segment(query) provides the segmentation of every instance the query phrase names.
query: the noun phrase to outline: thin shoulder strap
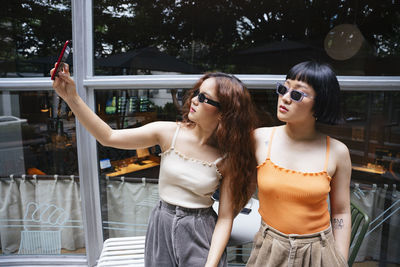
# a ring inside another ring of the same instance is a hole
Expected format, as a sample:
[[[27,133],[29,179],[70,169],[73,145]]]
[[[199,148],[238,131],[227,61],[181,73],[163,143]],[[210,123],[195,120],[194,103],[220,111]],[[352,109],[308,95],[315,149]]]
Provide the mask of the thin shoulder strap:
[[[269,144],[268,144],[267,159],[270,159],[270,155],[272,143],[273,137],[276,130],[276,128],[275,126],[272,130],[270,137]]]
[[[180,123],[178,123],[175,133],[173,137],[173,139],[171,144],[171,148],[174,148],[176,140],[180,127]]]
[[[227,154],[224,155],[216,159],[213,163],[216,165],[222,160],[226,158]]]
[[[330,138],[331,137],[327,136],[326,141],[326,158],[324,168],[325,173],[327,170],[329,158],[330,146]]]

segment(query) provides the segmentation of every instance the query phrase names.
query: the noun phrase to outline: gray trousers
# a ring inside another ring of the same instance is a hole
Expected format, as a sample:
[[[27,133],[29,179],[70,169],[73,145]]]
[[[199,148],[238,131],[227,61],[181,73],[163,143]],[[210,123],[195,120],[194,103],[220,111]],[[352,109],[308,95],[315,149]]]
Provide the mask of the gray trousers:
[[[204,267],[207,259],[212,237],[216,222],[217,216],[212,207],[199,209],[190,209],[172,205],[162,201],[157,205],[152,211],[146,236],[145,253],[145,267],[172,267],[176,266],[185,267]],[[226,255],[226,250],[221,258],[218,266],[223,267],[227,266]]]
[[[297,235],[293,234],[289,235],[284,234],[273,228],[262,221],[260,229],[256,235],[254,240],[252,252],[246,266],[249,267],[306,267],[343,267],[348,266],[347,262],[337,249],[334,241],[334,237],[330,226],[327,230],[316,233],[304,235]]]

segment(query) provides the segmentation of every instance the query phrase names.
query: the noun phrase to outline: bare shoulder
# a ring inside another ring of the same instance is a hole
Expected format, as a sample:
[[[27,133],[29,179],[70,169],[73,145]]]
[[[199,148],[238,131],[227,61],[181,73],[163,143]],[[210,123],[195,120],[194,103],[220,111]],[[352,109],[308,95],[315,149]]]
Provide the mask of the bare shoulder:
[[[350,184],[351,179],[352,165],[349,150],[346,145],[337,139],[331,138],[331,158],[330,162],[331,168],[328,167],[328,172],[331,171],[330,173],[332,178],[331,185],[331,191],[330,193],[335,202],[331,202],[331,205],[338,202],[338,199],[345,200],[349,194]],[[338,195],[340,197],[334,197]],[[343,204],[344,202],[339,201]],[[347,207],[348,203],[345,204]]]
[[[144,125],[146,126],[152,129],[150,130],[157,135],[159,142],[163,150],[168,148],[172,142],[173,136],[178,126],[178,122],[166,121],[157,121]]]
[[[262,127],[254,130],[253,135],[254,133],[254,138],[255,138],[257,142],[263,142],[268,139],[272,131],[273,127]]]
[[[267,156],[267,154],[268,142],[269,142],[273,127],[261,127],[263,128],[258,128],[254,130],[255,146],[255,151],[257,163],[259,165],[265,161]]]
[[[157,137],[162,137],[163,135],[167,135],[171,132],[174,132],[176,129],[178,124],[177,122],[167,121],[154,121],[156,122],[151,122],[146,124],[139,128],[144,130],[148,133],[151,134],[159,136]]]
[[[349,150],[347,146],[345,144],[338,140],[334,138],[330,138],[332,152],[338,157],[349,157]]]
[[[336,167],[334,168],[336,169],[335,173],[337,174],[341,173],[345,173],[344,177],[346,177],[350,175],[351,171],[351,165],[352,167],[351,160],[349,150],[347,146],[345,144],[338,140],[333,138],[330,138],[331,142],[331,155],[334,163]]]
[[[148,125],[152,125],[159,130],[170,132],[168,131],[175,131],[179,123],[178,122],[168,121],[156,121],[148,124]]]

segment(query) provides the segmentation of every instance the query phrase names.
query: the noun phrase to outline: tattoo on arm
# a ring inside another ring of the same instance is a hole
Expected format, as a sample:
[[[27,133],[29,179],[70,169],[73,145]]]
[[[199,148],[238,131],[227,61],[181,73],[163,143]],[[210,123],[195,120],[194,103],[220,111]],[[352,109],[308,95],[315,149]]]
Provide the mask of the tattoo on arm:
[[[335,229],[343,229],[344,225],[344,223],[343,219],[341,219],[333,218],[333,219],[332,225],[333,229],[337,230]]]

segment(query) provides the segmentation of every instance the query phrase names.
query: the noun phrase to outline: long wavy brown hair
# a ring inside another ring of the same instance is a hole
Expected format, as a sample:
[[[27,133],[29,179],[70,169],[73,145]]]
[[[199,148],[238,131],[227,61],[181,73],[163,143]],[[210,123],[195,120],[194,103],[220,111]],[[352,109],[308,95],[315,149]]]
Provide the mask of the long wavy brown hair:
[[[217,85],[216,92],[220,105],[220,121],[211,139],[223,156],[226,155],[219,168],[223,176],[223,179],[229,179],[230,188],[233,198],[233,203],[234,211],[238,212],[246,205],[254,190],[256,182],[256,172],[255,141],[253,135],[253,131],[256,127],[258,122],[253,103],[249,92],[242,82],[233,75],[217,72],[204,74],[190,91],[183,107],[183,122],[193,125],[195,124],[189,120],[188,115],[194,91],[200,88],[201,84],[207,79],[214,78]]]

